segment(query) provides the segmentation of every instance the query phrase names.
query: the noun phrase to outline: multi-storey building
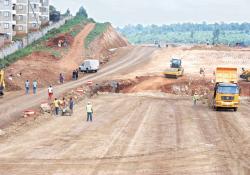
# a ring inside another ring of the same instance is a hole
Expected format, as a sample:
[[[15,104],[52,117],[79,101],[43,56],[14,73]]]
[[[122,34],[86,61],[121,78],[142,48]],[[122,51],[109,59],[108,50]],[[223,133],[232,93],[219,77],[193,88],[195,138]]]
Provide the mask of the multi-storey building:
[[[40,0],[41,5],[40,10],[41,14],[40,15],[40,20],[42,25],[47,25],[49,21],[49,0]]]
[[[49,23],[49,0],[0,0],[0,38],[2,36],[1,35],[5,35],[10,40],[12,40],[12,36],[17,35],[27,34],[29,30],[30,31],[37,30],[41,25],[45,25]]]
[[[0,0],[0,35],[1,39],[0,40],[2,41],[6,40],[7,42],[8,40],[10,41],[12,40],[12,36],[16,35],[15,34],[15,30],[14,30],[16,23],[15,19],[16,17],[16,11],[15,9],[16,5],[16,1],[14,0]]]

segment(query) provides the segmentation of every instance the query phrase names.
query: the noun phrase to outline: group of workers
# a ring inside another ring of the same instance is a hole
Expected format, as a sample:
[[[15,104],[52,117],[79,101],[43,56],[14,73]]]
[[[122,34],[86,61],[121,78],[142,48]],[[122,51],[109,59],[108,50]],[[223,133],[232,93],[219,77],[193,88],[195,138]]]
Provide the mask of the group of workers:
[[[61,100],[57,98],[55,98],[53,102],[55,115],[58,116],[61,110],[61,115],[64,116],[67,114],[72,115],[73,113],[74,106],[74,102],[72,97],[71,96],[68,102],[67,102],[67,100],[64,98]],[[87,122],[92,122],[93,120],[93,108],[91,102],[88,102],[86,106]],[[67,103],[68,103],[68,107],[67,104]]]
[[[74,102],[72,97],[71,96],[68,102],[67,102],[65,98],[64,98],[61,100],[57,98],[55,98],[52,104],[53,104],[55,112],[55,115],[59,116],[57,115],[59,115],[59,111],[61,111],[62,116],[66,115],[68,113],[70,115],[72,115],[73,114]],[[66,104],[68,103],[68,105]]]
[[[37,92],[38,83],[37,80],[34,80],[32,84],[33,94],[36,94]],[[25,91],[26,95],[28,95],[30,90],[30,85],[31,87],[29,80],[26,80],[25,85]]]

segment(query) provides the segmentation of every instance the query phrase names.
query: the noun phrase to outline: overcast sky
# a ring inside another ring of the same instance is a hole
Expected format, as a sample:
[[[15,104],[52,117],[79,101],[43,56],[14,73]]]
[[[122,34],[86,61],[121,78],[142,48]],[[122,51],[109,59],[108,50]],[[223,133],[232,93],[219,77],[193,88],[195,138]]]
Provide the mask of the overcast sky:
[[[205,21],[209,23],[218,22],[250,22],[250,0],[50,0],[52,4],[56,6],[56,8],[63,12],[68,8],[74,13],[78,10],[80,6],[84,6],[88,12],[89,16],[94,18],[97,21],[104,22],[108,21],[117,26],[123,26],[129,24],[167,24],[181,22],[201,22]]]

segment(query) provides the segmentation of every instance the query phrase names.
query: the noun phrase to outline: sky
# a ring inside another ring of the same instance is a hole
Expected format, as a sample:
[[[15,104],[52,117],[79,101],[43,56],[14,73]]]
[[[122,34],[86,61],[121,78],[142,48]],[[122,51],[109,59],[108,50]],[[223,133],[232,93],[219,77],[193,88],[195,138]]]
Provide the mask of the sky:
[[[52,5],[62,12],[65,12],[68,7],[73,14],[78,10],[80,6],[84,6],[88,13],[90,17],[94,18],[97,22],[110,22],[117,27],[121,27],[130,24],[141,24],[145,25],[154,24],[158,25],[165,24],[189,22],[200,23],[204,21],[208,23],[221,22],[250,22],[250,0],[50,0]]]

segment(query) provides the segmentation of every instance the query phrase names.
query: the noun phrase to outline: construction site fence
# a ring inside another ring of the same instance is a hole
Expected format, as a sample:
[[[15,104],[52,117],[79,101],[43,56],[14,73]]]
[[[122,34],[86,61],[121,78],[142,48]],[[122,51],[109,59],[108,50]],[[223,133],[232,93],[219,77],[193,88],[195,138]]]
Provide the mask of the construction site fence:
[[[2,48],[0,48],[0,59],[4,59],[7,56],[14,53],[20,49],[22,49],[31,44],[35,41],[39,40],[41,38],[47,34],[50,30],[59,28],[60,27],[66,23],[66,21],[72,19],[72,17],[70,16],[68,17],[66,17],[55,23],[53,23],[50,25],[44,28],[39,31],[30,33],[29,32],[28,37],[25,37],[18,41],[13,42],[7,46]]]

